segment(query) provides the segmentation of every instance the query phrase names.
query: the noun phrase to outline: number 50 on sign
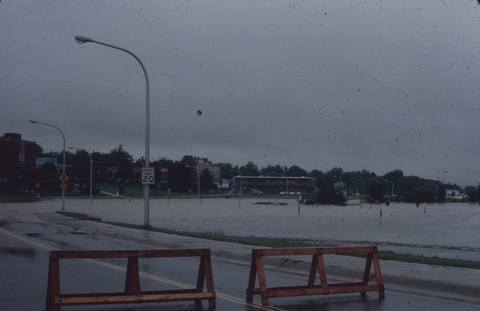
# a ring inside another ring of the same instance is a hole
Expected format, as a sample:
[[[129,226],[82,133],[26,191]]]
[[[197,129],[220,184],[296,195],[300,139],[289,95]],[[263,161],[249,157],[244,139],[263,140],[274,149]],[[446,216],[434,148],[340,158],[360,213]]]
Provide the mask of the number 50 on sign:
[[[154,168],[149,168],[151,167],[145,168],[146,167],[142,168],[142,184],[153,184],[155,183],[155,179]]]

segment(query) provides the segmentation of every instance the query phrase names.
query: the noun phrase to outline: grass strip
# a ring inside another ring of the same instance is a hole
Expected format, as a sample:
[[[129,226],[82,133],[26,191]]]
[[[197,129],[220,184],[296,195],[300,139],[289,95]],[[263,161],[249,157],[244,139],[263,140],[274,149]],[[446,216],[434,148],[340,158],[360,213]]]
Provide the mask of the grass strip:
[[[217,241],[234,243],[248,245],[277,248],[286,247],[319,247],[312,243],[308,243],[302,240],[275,238],[244,237],[236,236],[228,236],[220,232],[198,232],[180,231],[149,226],[129,224],[127,223],[107,221],[81,213],[59,211],[58,213],[62,215],[80,220],[89,220],[126,228],[177,235],[182,236],[206,239]],[[384,260],[440,266],[444,266],[460,268],[476,269],[480,270],[480,261],[442,258],[436,256],[432,257],[428,257],[419,255],[405,254],[396,253],[392,251],[378,251],[379,259]],[[365,258],[366,254],[352,254],[351,256],[361,257]]]
[[[378,251],[379,258],[383,260],[387,260],[422,264],[438,266],[445,266],[461,268],[476,269],[480,269],[480,262],[478,261],[467,260],[457,259],[441,258],[437,256],[430,257],[418,255],[406,254],[401,254],[395,253],[391,251]]]

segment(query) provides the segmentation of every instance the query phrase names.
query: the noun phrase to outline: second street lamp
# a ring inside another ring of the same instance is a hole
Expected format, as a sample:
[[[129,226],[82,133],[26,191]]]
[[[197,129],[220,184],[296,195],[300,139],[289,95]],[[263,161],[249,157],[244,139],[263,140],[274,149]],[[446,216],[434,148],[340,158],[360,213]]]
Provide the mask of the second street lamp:
[[[241,198],[243,193],[243,180],[242,178],[243,176],[241,172],[236,170],[232,170],[230,171],[239,173],[240,177],[240,183],[239,194],[239,198]]]
[[[443,176],[442,182],[445,188],[445,174],[449,172],[447,171],[437,171],[437,172],[442,174]]]
[[[149,168],[150,150],[150,85],[148,75],[145,67],[141,60],[133,53],[123,48],[109,44],[97,41],[87,37],[77,35],[75,38],[76,42],[80,44],[87,43],[94,43],[115,49],[123,51],[131,55],[137,60],[141,67],[143,71],[145,77],[146,85],[146,110],[145,133],[145,163],[144,167],[145,169]],[[149,194],[150,184],[143,184],[144,200],[144,225],[149,227]]]
[[[93,176],[92,174],[93,170],[92,168],[93,164],[92,154],[87,152],[90,158],[90,187],[89,191],[90,197],[90,204],[92,204],[92,190]],[[84,150],[82,149],[73,147],[69,147],[69,149],[80,150]]]
[[[279,174],[277,175],[284,176],[286,180],[286,195],[289,196],[289,192],[288,181],[288,176],[284,174]]]
[[[190,167],[196,169],[197,177],[197,187],[198,199],[200,199],[200,172],[198,168],[194,166],[188,165],[186,165],[186,167]]]
[[[65,175],[66,164],[65,163],[65,158],[66,146],[65,137],[63,133],[57,126],[50,124],[36,121],[32,120],[29,120],[30,123],[35,124],[39,124],[56,128],[61,134],[63,139],[63,163],[62,167],[63,173],[62,171],[62,176]],[[62,188],[62,211],[65,211],[65,188]]]
[[[242,173],[240,171],[232,170],[232,172],[237,172],[240,176],[240,180],[239,197],[239,209],[241,206],[241,201],[243,189],[242,177]]]
[[[340,179],[341,185],[341,191],[343,195],[343,184],[344,186],[342,178],[338,176],[333,176],[333,178],[336,178]]]

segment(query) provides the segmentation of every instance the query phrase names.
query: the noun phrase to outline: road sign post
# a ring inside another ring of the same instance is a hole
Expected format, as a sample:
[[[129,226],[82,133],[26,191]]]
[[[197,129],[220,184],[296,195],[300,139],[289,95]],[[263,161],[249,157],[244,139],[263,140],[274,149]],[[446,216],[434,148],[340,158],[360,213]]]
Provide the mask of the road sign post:
[[[155,182],[155,173],[154,168],[150,167],[143,167],[142,170],[142,184],[154,184]]]
[[[69,179],[69,177],[64,173],[59,176],[59,180],[63,183],[66,183]]]
[[[64,190],[69,188],[68,187],[68,186],[66,182],[70,179],[69,178],[65,173],[62,173],[59,177],[60,182],[61,180],[60,189]]]

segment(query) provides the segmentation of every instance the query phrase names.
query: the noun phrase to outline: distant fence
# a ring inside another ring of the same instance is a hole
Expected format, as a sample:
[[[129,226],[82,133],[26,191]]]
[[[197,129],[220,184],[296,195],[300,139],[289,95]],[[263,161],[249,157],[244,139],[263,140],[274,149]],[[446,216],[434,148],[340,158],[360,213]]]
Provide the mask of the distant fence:
[[[303,248],[291,248],[253,249],[249,279],[246,294],[246,302],[251,304],[254,295],[260,295],[263,307],[269,305],[269,298],[312,295],[323,295],[345,293],[360,292],[363,296],[368,291],[378,291],[380,298],[384,298],[384,286],[382,280],[378,258],[377,246],[347,246],[345,247]],[[307,285],[303,286],[267,287],[263,261],[263,257],[270,256],[290,256],[292,255],[312,255],[312,261]],[[336,283],[332,284],[328,284],[323,255],[326,254],[353,254],[356,253],[367,253],[365,268],[362,281],[358,282]],[[368,284],[370,277],[370,271],[373,262],[376,284]],[[319,274],[320,284],[315,285],[317,270]],[[259,287],[255,287],[257,275]]]
[[[51,251],[49,265],[46,304],[46,311],[60,311],[62,305],[112,304],[158,302],[193,300],[198,304],[201,300],[208,299],[209,307],[215,307],[216,294],[214,288],[210,255],[210,249],[166,249],[164,250],[107,250],[103,251],[99,250],[83,251]],[[61,294],[60,289],[60,259],[88,259],[109,258],[128,258],[125,285],[125,289],[123,292],[101,293]],[[138,258],[181,257],[191,257],[196,256],[200,257],[200,262],[196,287],[192,289],[169,290],[163,291],[141,291],[140,284]],[[204,285],[206,285],[206,291],[204,291]]]

